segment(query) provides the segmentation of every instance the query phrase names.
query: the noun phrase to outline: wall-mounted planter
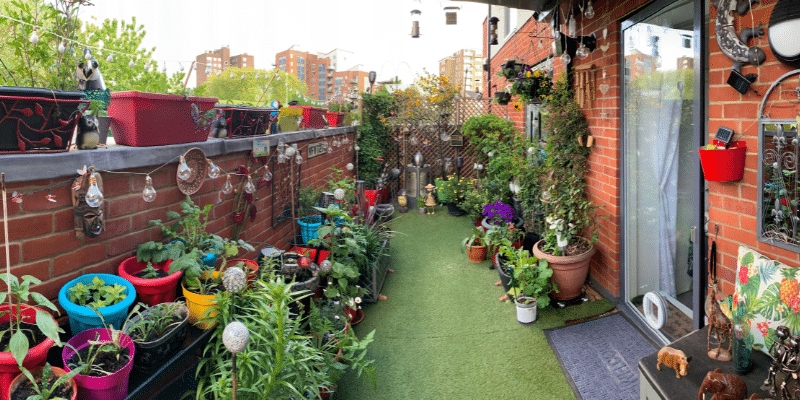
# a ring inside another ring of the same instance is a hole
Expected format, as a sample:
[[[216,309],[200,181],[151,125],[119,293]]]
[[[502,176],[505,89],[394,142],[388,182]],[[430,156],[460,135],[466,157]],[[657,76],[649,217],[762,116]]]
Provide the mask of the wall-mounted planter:
[[[302,109],[302,121],[300,125],[300,129],[324,129],[326,121],[325,116],[327,113],[327,109],[308,106],[290,106],[290,108],[295,108]]]
[[[71,143],[73,132],[78,120],[89,104],[89,100],[81,100],[84,95],[82,91],[63,91],[40,88],[20,87],[2,87],[0,91],[0,153],[13,152],[40,151],[66,151]]]
[[[116,144],[138,147],[176,144],[207,141],[209,131],[209,125],[202,115],[212,109],[217,102],[217,98],[189,97],[177,95],[148,93],[133,91],[112,93],[108,113],[112,120],[112,131]]]
[[[244,106],[220,105],[215,108],[223,110],[227,124],[228,138],[247,137],[268,134],[267,130],[272,122],[272,115],[276,110],[270,107],[256,107]]]
[[[120,333],[120,341],[122,346],[128,349],[129,360],[121,369],[108,375],[98,377],[79,374],[74,377],[79,389],[79,399],[84,400],[108,400],[125,399],[128,393],[128,383],[135,356],[135,347],[133,342],[127,335]],[[67,342],[70,346],[65,346],[62,350],[62,360],[65,365],[64,369],[69,373],[70,369],[67,365],[68,360],[75,354],[75,349],[79,352],[84,348],[90,345],[89,341],[99,340],[105,342],[111,341],[110,329],[90,329],[76,335]]]
[[[174,301],[176,296],[176,288],[179,281],[183,274],[183,271],[178,271],[165,277],[152,279],[147,279],[133,276],[146,268],[147,264],[143,263],[137,261],[136,257],[132,257],[123,261],[118,268],[118,274],[123,278],[129,281],[134,286],[139,301],[149,306],[151,306],[161,303]],[[154,264],[154,268],[169,272],[169,265],[172,260],[168,260],[162,263]]]
[[[339,127],[344,126],[345,118],[345,113],[329,112],[326,114],[326,118],[330,127]]]
[[[710,181],[729,182],[741,180],[744,174],[745,157],[747,148],[745,141],[737,141],[733,143],[729,149],[715,149],[711,150],[701,149],[698,150],[703,171],[706,180]]]
[[[4,399],[8,398],[9,392],[9,387],[14,377],[20,374],[20,370],[16,361],[10,352],[0,352],[0,399]],[[23,366],[30,370],[38,366],[43,365],[47,357],[48,350],[55,342],[47,337],[44,341],[31,347],[23,362]],[[36,310],[45,311],[32,306],[22,305],[21,313],[23,321],[33,323],[36,321]],[[11,308],[7,305],[2,305],[0,308],[0,323],[10,320],[11,314],[6,312]]]
[[[97,311],[102,315],[106,325],[112,326],[117,329],[121,328],[127,316],[128,309],[133,303],[136,298],[136,291],[133,285],[125,279],[119,276],[108,274],[91,274],[78,277],[69,282],[60,289],[58,299],[61,306],[67,313],[69,317],[70,326],[72,333],[79,333],[94,328],[103,328],[103,322],[92,309],[87,306],[82,306],[69,301],[68,290],[78,283],[89,285],[95,277],[99,277],[108,285],[120,284],[127,287],[127,297],[119,303],[110,306],[97,308]]]

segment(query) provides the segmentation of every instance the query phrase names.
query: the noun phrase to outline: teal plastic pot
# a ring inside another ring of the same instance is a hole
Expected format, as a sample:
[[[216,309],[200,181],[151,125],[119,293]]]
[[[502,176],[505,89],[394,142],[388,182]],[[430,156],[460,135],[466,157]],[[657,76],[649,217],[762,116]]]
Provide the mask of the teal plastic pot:
[[[128,295],[124,300],[114,305],[97,309],[105,321],[106,325],[113,326],[114,328],[121,329],[127,316],[128,310],[136,298],[136,292],[132,283],[119,276],[108,274],[91,274],[81,276],[69,282],[60,289],[58,299],[61,306],[67,313],[69,317],[70,327],[73,335],[80,333],[89,329],[104,327],[101,319],[93,310],[86,306],[81,306],[69,301],[68,290],[78,283],[82,283],[86,285],[90,284],[95,277],[100,277],[107,285],[120,284],[128,289],[124,292]]]
[[[308,216],[298,220],[301,230],[302,241],[305,243],[318,238],[318,229],[322,223],[322,218],[319,216]]]

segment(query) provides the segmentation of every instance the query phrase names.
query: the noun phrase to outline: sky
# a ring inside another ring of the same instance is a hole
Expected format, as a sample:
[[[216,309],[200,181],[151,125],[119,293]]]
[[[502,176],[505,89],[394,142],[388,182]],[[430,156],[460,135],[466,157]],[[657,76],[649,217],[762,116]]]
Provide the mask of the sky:
[[[353,52],[353,56],[342,62],[344,68],[362,63],[362,71],[377,71],[377,81],[388,80],[397,75],[404,83],[410,81],[425,68],[432,73],[438,73],[438,61],[462,49],[482,49],[482,25],[487,13],[487,5],[463,2],[399,0],[93,0],[94,6],[81,7],[81,19],[97,18],[98,23],[107,18],[129,21],[135,16],[138,24],[143,24],[147,33],[143,45],[148,48],[155,46],[154,60],[167,61],[167,71],[176,71],[180,60],[187,68],[197,55],[228,45],[232,55],[247,53],[254,56],[256,69],[271,69],[277,53],[296,45],[295,49],[312,53],[328,52],[336,48]],[[461,7],[457,26],[446,26],[443,8],[448,3]],[[422,12],[420,23],[421,38],[410,38],[411,27],[410,10],[418,7]],[[192,87],[195,78],[189,80]]]

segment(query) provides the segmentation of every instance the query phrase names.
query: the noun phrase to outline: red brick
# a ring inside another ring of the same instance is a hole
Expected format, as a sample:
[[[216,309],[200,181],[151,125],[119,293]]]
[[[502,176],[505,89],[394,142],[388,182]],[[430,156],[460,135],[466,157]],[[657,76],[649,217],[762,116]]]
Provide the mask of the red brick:
[[[19,263],[20,257],[20,245],[15,243],[11,243],[8,247],[10,259],[10,263],[12,266]],[[6,247],[4,241],[0,247],[0,268],[5,268],[6,264]]]
[[[33,212],[45,210],[52,211],[53,209],[62,207],[67,205],[71,206],[71,194],[70,185],[63,186],[54,188],[48,192],[39,192],[28,195],[22,197],[23,202],[21,205],[23,210],[29,212]],[[55,195],[56,203],[51,202],[44,197],[49,194]]]
[[[74,229],[74,210],[70,206],[70,208],[57,211],[52,214],[54,221],[53,232],[60,232]]]
[[[53,255],[65,252],[80,247],[83,243],[76,238],[75,231],[71,232],[63,232],[37,239],[28,240],[23,243],[22,249],[23,261],[29,261],[49,257]]]
[[[52,232],[52,216],[48,214],[41,214],[39,215],[22,215],[16,218],[10,219],[8,223],[9,229],[9,238],[11,241],[33,237],[44,235]]]
[[[48,280],[51,276],[50,271],[50,260],[43,260],[41,261],[23,265],[17,266],[12,268],[12,274],[16,277],[21,278],[26,275],[30,275],[35,277],[42,281]]]
[[[53,260],[53,275],[57,276],[75,271],[79,271],[85,266],[105,259],[107,255],[105,242],[82,247],[71,252],[57,257]]]
[[[116,256],[125,253],[135,251],[138,245],[149,241],[149,232],[145,230],[119,237],[114,238],[107,241],[107,256]]]

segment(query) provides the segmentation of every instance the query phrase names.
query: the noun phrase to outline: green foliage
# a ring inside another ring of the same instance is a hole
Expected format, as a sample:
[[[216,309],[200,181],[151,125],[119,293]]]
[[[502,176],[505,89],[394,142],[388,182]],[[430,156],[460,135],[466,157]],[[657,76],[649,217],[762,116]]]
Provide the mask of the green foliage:
[[[154,279],[159,277],[159,269],[157,269],[153,266],[152,262],[148,262],[146,267],[142,270],[144,273],[142,276],[143,279]]]
[[[518,77],[514,81],[511,88],[511,95],[519,95],[521,100],[526,103],[533,102],[545,102],[552,93],[553,87],[552,79],[550,75],[542,71],[526,69],[522,71]]]
[[[19,366],[21,371],[31,383],[31,386],[37,394],[28,397],[27,400],[35,400],[64,399],[60,397],[53,398],[54,393],[62,385],[67,382],[75,376],[83,371],[85,365],[76,366],[76,368],[56,379],[51,386],[48,382],[53,375],[53,371],[50,364],[46,363],[44,367],[33,373],[23,366]]]
[[[460,207],[465,210],[470,218],[475,219],[482,217],[483,207],[491,201],[489,192],[485,185],[479,185],[471,190],[467,190],[464,195],[464,199]]]
[[[499,251],[508,259],[513,271],[510,283],[511,288],[508,293],[517,297],[523,294],[536,299],[538,307],[548,307],[550,300],[548,294],[552,291],[559,291],[554,283],[550,283],[550,278],[553,274],[553,270],[549,268],[547,260],[543,259],[538,259],[530,254],[529,250],[523,249],[515,249],[509,246],[502,246]]]
[[[314,207],[317,203],[321,192],[317,190],[312,186],[308,185],[301,188],[299,192],[299,216],[303,217],[316,215],[317,213]]]
[[[244,69],[233,67],[227,67],[218,77],[214,74],[209,75],[207,81],[202,84],[204,96],[217,97],[222,103],[233,104],[247,103],[254,106],[262,106],[266,102],[276,99],[284,101],[285,89],[284,73],[279,81],[275,79],[270,80],[279,70],[256,70],[249,68]],[[306,93],[304,85],[297,80],[292,81],[290,77],[290,90],[300,89],[302,93]],[[198,68],[205,68],[201,64]],[[267,84],[271,84],[268,90]]]
[[[586,197],[586,184],[584,176],[588,169],[588,159],[589,149],[581,144],[586,142],[589,131],[588,124],[579,106],[574,100],[573,91],[564,77],[563,78],[557,81],[553,96],[546,106],[545,128],[550,134],[546,149],[547,156],[544,170],[549,179],[544,188],[547,201],[544,205],[547,220],[544,250],[555,255],[561,255],[567,245],[575,243],[585,234],[589,234],[591,243],[597,242],[597,233],[594,226],[595,206]]]
[[[384,91],[373,94],[363,94],[363,120],[359,128],[360,137],[357,142],[360,148],[358,164],[359,177],[365,181],[366,187],[376,187],[381,174],[381,162],[376,158],[385,158],[384,155],[394,147],[390,130],[385,122],[393,108],[392,96]]]
[[[354,203],[356,199],[355,194],[355,178],[346,174],[345,171],[335,168],[331,168],[329,175],[328,186],[328,192],[333,193],[335,190],[340,188],[345,191],[345,200],[350,203]]]
[[[486,234],[484,230],[478,227],[474,227],[472,235],[464,239],[461,244],[461,250],[463,254],[467,247],[477,246],[481,246],[485,245]]]
[[[237,354],[237,398],[245,400],[254,399],[264,399],[317,398],[320,388],[333,386],[336,377],[348,369],[374,379],[374,367],[371,360],[365,359],[367,346],[373,339],[374,331],[359,341],[353,334],[335,333],[328,346],[315,343],[315,338],[321,338],[325,331],[304,331],[307,326],[324,329],[326,323],[318,319],[320,313],[311,311],[311,318],[316,320],[304,322],[290,311],[289,305],[309,295],[291,292],[291,283],[284,282],[281,276],[268,281],[256,280],[254,289],[240,294],[219,293],[216,300],[219,306],[219,313],[215,318],[217,324],[197,369],[198,384],[195,399],[227,399],[232,397],[232,358],[222,342],[222,332],[231,321],[243,322],[251,335],[247,348]],[[342,352],[340,362],[333,358],[341,348]]]
[[[73,287],[67,289],[69,297],[69,301],[77,305],[98,308],[110,306],[118,303],[124,300],[127,296],[127,287],[119,284],[107,285],[99,276],[95,276],[90,284],[86,285],[80,282],[76,283]]]
[[[328,277],[329,285],[322,283],[326,297],[349,299],[361,295],[361,289],[357,285],[361,274],[358,266],[367,263],[366,249],[367,245],[366,238],[359,233],[358,227],[347,214],[333,204],[326,209],[316,207],[318,211],[326,213],[328,217],[325,223],[318,228],[318,238],[308,242],[313,246],[320,245],[331,252],[328,258],[332,265],[331,272]]]
[[[9,314],[10,326],[8,330],[0,331],[0,339],[7,334],[11,336],[7,349],[0,349],[3,353],[10,351],[20,367],[30,348],[30,344],[24,333],[22,322],[29,322],[30,318],[23,316],[21,306],[31,300],[38,306],[47,308],[58,313],[56,306],[41,294],[29,291],[31,286],[41,284],[41,280],[29,275],[24,275],[21,282],[14,274],[1,273],[0,278],[9,289],[10,293],[6,292],[0,293],[0,305],[7,300],[10,310],[0,314],[1,317]],[[54,321],[51,315],[45,311],[37,309],[35,325],[47,337],[51,339],[60,346],[61,342],[58,332],[63,332]]]
[[[455,175],[450,175],[442,184],[440,189],[439,189],[443,196],[445,202],[452,203],[462,203],[467,192],[474,188],[474,180],[466,177],[459,177]]]
[[[176,321],[173,318],[178,315],[183,306],[183,302],[173,302],[171,303],[162,303],[152,306],[148,306],[142,303],[136,304],[129,314],[123,330],[134,342],[145,342],[154,340],[162,337],[181,324],[183,319]]]

